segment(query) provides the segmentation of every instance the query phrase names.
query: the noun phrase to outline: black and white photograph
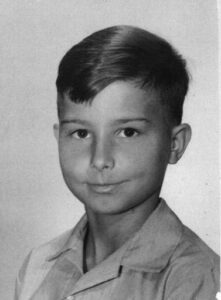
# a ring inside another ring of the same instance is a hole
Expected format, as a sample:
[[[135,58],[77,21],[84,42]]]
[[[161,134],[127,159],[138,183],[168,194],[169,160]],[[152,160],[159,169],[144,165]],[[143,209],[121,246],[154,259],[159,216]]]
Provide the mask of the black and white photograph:
[[[217,0],[62,0],[10,0],[0,2],[0,57],[1,61],[0,76],[1,99],[0,116],[0,299],[28,300],[220,300],[220,164],[219,35],[219,14],[221,7]]]

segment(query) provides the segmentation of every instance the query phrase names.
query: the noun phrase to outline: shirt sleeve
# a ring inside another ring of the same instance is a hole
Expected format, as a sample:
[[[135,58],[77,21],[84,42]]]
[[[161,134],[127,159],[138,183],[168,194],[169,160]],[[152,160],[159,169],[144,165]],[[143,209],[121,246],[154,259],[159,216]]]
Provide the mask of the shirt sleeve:
[[[166,295],[165,299],[168,300],[216,300],[216,294],[219,290],[219,266],[216,268],[212,268],[206,265],[202,262],[200,262],[189,265],[184,265],[174,270],[171,273],[168,280]]]
[[[14,300],[20,300],[20,296],[21,294],[22,288],[24,281],[27,268],[28,264],[30,260],[31,254],[31,252],[30,252],[25,259],[18,273],[15,283],[15,287]]]

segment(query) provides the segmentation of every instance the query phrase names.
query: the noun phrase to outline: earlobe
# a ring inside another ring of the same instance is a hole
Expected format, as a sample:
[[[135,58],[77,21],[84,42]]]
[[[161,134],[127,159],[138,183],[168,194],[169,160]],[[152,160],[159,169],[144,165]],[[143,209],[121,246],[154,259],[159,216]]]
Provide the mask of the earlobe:
[[[54,135],[57,141],[58,141],[59,135],[59,124],[55,124],[54,123],[53,128]]]
[[[187,124],[181,124],[173,128],[172,132],[171,149],[169,161],[170,164],[175,164],[181,158],[184,153],[189,142],[191,138],[191,127]]]

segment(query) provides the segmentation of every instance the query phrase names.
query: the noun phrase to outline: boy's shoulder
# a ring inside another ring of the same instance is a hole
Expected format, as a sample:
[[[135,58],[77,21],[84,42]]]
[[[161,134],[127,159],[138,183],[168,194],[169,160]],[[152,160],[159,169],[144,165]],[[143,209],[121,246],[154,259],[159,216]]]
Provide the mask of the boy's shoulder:
[[[32,255],[35,255],[45,259],[46,261],[50,261],[55,259],[56,258],[61,254],[69,249],[74,247],[75,243],[84,235],[87,224],[87,220],[86,215],[83,215],[82,217],[74,227],[63,232],[47,242],[40,245],[32,250]]]
[[[181,238],[179,244],[178,244],[173,256],[174,261],[177,257],[182,258],[188,257],[191,258],[195,258],[196,262],[202,261],[205,264],[209,267],[217,267],[219,263],[219,257],[202,239],[194,232],[189,228],[187,226],[183,225],[183,230]]]
[[[170,263],[170,267],[173,273],[175,274],[181,270],[188,276],[190,272],[194,277],[194,273],[201,275],[205,274],[208,272],[212,273],[217,282],[217,285],[219,285],[220,267],[220,257],[195,233],[190,229],[187,226],[183,225],[183,229],[182,234],[180,240],[171,257]]]
[[[168,294],[172,293],[173,288],[178,291],[183,286],[191,290],[191,286],[195,286],[196,290],[201,285],[205,287],[209,291],[214,290],[218,291],[220,283],[220,257],[195,233],[191,229],[184,225],[173,211],[167,206],[167,210],[172,217],[179,228],[180,234],[178,234],[179,238],[177,239],[177,243],[171,253],[171,255],[166,267],[165,270],[169,275],[167,285],[167,289]],[[187,293],[188,296],[188,290]]]
[[[169,295],[178,295],[182,292],[185,292],[188,299],[188,295],[193,291],[199,290],[199,295],[203,294],[202,299],[214,299],[209,297],[220,290],[220,258],[199,236],[186,226],[182,224],[182,235],[171,257],[167,267],[168,276],[167,287],[167,294]],[[179,299],[175,296],[175,299]]]
[[[131,246],[135,254],[134,248],[137,247],[136,256],[143,256],[143,263],[145,259],[147,267],[151,266],[155,269],[158,264],[158,270],[161,271],[171,266],[172,267],[177,263],[191,266],[194,263],[210,269],[213,268],[218,268],[219,264],[219,257],[199,236],[186,226],[182,222],[172,209],[168,205],[165,200],[161,199],[161,202],[155,210],[146,221],[141,229],[132,241]],[[142,265],[144,268],[144,263]]]
[[[178,224],[180,233],[178,241],[170,260],[170,264],[175,264],[178,260],[180,264],[185,263],[185,265],[190,265],[197,264],[202,267],[205,267],[211,269],[218,269],[220,257],[193,231],[187,226],[183,224],[179,218],[170,207],[166,203],[167,212],[176,220],[174,224]]]
[[[73,228],[67,230],[48,241],[40,245],[32,250],[32,255],[37,255],[42,256],[47,260],[49,260],[53,257],[51,256],[56,256],[58,253],[62,251],[62,250],[65,246],[67,242],[73,234]]]
[[[29,255],[27,255],[18,273],[16,280],[15,299],[29,299],[30,296],[36,288],[43,280],[54,264],[57,258],[64,253],[69,249],[74,246],[74,243],[79,239],[79,235],[81,235],[85,229],[86,222],[86,218],[87,217],[83,216],[75,227],[71,229],[67,230],[61,234],[47,242],[35,248],[30,251]]]

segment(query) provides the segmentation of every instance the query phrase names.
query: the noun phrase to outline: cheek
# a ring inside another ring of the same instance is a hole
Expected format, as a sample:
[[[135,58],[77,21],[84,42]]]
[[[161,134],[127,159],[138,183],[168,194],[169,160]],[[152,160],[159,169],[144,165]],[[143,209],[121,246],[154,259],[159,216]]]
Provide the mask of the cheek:
[[[149,140],[148,142],[145,141],[141,143],[137,143],[136,145],[131,145],[124,148],[121,152],[121,158],[119,158],[120,165],[128,172],[132,174],[133,173],[140,175],[147,173],[151,174],[157,172],[158,169],[162,169],[163,173],[166,166],[168,162],[169,153],[165,144],[158,140],[152,140],[154,141]]]
[[[116,154],[116,169],[120,170],[120,172],[125,174],[127,176],[133,176],[141,174],[145,171],[144,170],[148,164],[148,154],[143,146],[144,145],[137,144],[139,145],[133,145],[129,144],[131,145],[124,145]]]
[[[75,176],[80,179],[83,175],[88,167],[89,159],[88,150],[84,146],[84,148],[77,146],[72,145],[74,144],[66,143],[60,143],[59,146],[59,156],[61,168],[64,175],[71,176]]]

